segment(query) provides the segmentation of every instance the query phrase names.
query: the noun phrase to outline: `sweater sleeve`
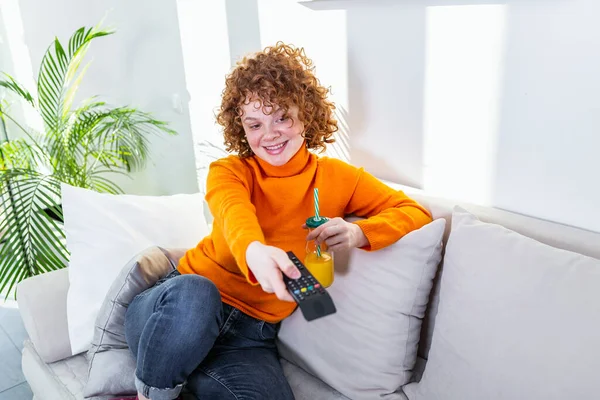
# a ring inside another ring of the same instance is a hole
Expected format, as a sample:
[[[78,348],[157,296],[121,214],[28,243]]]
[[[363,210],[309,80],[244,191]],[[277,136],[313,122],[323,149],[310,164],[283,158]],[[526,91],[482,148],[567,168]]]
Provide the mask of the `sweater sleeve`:
[[[265,243],[264,235],[257,219],[255,206],[251,202],[251,177],[248,171],[244,171],[244,166],[228,158],[211,163],[207,178],[207,190],[206,199],[214,219],[213,223],[219,226],[240,270],[250,284],[257,285],[258,283],[253,274],[248,267],[246,260],[246,251],[249,244],[255,241]]]
[[[370,244],[362,249],[368,250],[377,250],[392,244],[411,231],[418,229],[432,221],[431,213],[415,201],[407,196],[401,191],[394,190],[361,168],[356,170],[357,175],[355,188],[345,211],[345,213],[367,218],[355,222],[362,230]]]

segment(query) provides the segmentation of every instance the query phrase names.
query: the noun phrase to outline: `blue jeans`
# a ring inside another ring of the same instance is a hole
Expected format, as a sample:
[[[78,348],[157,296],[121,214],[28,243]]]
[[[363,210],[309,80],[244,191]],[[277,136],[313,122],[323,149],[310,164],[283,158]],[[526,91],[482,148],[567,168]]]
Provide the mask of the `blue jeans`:
[[[152,400],[168,400],[177,398],[184,387],[199,399],[267,399],[286,400],[294,398],[279,361],[275,341],[279,325],[255,319],[228,305],[221,302],[220,294],[215,285],[208,279],[197,275],[180,275],[176,270],[155,285],[134,298],[127,311],[125,320],[126,340],[136,360],[136,387],[139,392]]]

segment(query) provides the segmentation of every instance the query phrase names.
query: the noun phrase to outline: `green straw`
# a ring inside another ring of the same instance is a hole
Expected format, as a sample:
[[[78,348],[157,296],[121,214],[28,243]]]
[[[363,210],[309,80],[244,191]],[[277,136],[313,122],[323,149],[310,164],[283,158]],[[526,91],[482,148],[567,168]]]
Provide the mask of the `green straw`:
[[[315,214],[315,218],[316,220],[320,220],[319,211],[319,203],[318,192],[318,188],[314,188],[314,202]],[[317,256],[321,258],[321,249],[320,245],[317,244]]]

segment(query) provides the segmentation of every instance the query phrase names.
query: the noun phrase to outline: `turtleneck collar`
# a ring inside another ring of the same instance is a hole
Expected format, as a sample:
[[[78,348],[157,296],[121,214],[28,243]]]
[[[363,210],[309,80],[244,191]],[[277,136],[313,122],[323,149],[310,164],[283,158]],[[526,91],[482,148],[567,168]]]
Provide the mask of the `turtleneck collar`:
[[[253,157],[257,162],[260,168],[267,177],[288,177],[296,175],[302,172],[309,162],[311,154],[304,144],[293,157],[285,164],[281,166],[274,166],[254,155]]]

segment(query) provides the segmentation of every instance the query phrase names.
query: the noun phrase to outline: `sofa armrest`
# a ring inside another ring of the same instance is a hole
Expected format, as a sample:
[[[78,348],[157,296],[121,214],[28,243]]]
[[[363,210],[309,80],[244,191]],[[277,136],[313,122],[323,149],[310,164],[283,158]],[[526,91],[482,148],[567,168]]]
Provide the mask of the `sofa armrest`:
[[[19,283],[17,289],[17,301],[24,325],[31,341],[42,360],[47,363],[53,362],[64,359],[72,355],[68,329],[67,314],[67,294],[69,286],[68,269],[63,269],[31,277]]]

